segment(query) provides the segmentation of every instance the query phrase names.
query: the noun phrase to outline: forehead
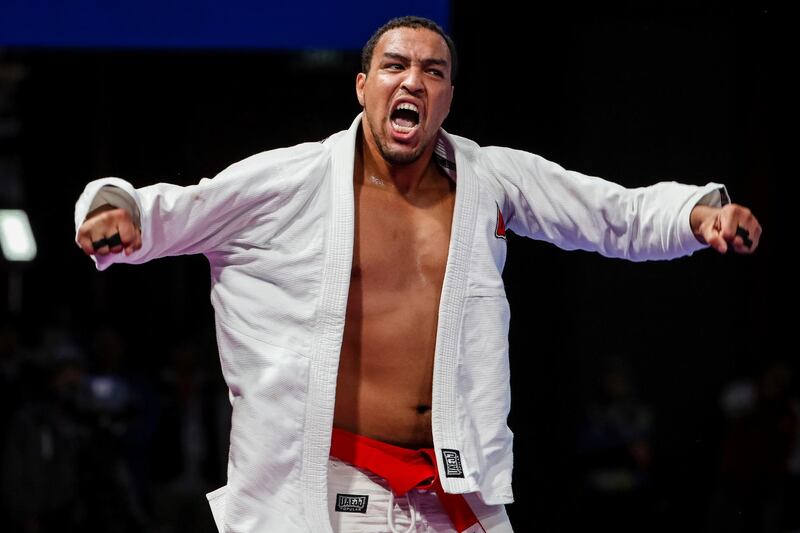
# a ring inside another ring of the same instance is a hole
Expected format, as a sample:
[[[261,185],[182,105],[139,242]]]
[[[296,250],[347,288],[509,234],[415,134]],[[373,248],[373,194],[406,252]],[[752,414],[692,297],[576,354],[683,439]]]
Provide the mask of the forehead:
[[[445,59],[449,65],[451,60],[448,46],[443,38],[435,31],[424,28],[415,28],[401,27],[386,31],[377,42],[372,60],[379,59],[386,53],[403,55],[413,60],[438,59]]]

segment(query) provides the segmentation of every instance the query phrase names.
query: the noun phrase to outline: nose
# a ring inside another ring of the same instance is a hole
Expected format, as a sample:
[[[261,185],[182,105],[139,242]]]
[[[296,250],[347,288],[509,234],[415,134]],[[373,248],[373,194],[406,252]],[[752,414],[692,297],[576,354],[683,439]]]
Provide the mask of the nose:
[[[414,66],[406,70],[406,74],[402,85],[405,90],[411,94],[417,94],[424,91],[423,74],[421,68]]]

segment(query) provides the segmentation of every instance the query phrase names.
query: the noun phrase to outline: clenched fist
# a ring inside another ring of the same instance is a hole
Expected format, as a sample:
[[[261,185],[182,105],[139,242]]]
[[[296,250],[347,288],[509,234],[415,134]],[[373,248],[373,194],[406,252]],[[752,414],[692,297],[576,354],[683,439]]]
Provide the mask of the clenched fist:
[[[761,227],[757,219],[748,208],[735,204],[729,204],[721,208],[716,208],[705,206],[695,206],[691,213],[690,221],[694,234],[699,241],[707,244],[721,253],[725,253],[730,249],[741,254],[749,254],[754,252],[758,245],[762,231]]]
[[[82,250],[88,255],[106,255],[110,253],[119,253],[124,251],[127,256],[141,247],[141,230],[134,223],[130,214],[127,210],[109,205],[102,205],[88,214],[78,231],[77,240]]]

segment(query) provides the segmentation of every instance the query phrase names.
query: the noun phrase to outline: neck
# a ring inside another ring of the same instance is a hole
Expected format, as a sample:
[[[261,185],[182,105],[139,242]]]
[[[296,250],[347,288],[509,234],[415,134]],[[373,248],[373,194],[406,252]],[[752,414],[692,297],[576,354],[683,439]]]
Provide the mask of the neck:
[[[412,195],[425,185],[426,179],[429,177],[432,163],[433,143],[425,149],[415,161],[407,164],[394,164],[385,160],[375,142],[370,136],[361,130],[357,138],[358,147],[357,151],[366,176],[374,176],[387,185],[391,186],[403,195]]]

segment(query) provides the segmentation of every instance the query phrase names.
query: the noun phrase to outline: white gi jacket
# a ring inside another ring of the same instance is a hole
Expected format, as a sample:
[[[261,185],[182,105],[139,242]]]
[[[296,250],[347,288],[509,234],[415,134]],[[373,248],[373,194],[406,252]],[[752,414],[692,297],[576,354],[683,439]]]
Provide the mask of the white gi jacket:
[[[235,532],[329,532],[326,479],[338,367],[352,259],[354,231],[353,173],[356,133],[361,124],[360,114],[348,129],[323,141],[260,153],[230,166],[213,179],[189,187],[161,184],[136,189],[117,177],[91,181],[76,204],[75,225],[80,226],[98,189],[113,184],[133,196],[141,214],[142,248],[129,256],[114,254],[95,257],[99,271],[115,262],[140,263],[163,256],[202,253],[210,260],[211,290],[221,364],[233,406],[227,486],[208,495],[220,530]],[[506,256],[505,226],[520,235],[551,242],[565,249],[582,249],[633,260],[664,259],[687,255],[703,247],[693,235],[688,221],[692,206],[721,185],[697,187],[668,182],[634,190],[568,170],[533,154],[500,147],[484,147],[441,130],[435,159],[457,183],[451,238],[439,310],[433,382],[432,427],[442,485],[450,493],[478,492],[486,504],[512,503],[512,434],[506,424],[510,401],[507,333],[510,315],[501,274]]]

